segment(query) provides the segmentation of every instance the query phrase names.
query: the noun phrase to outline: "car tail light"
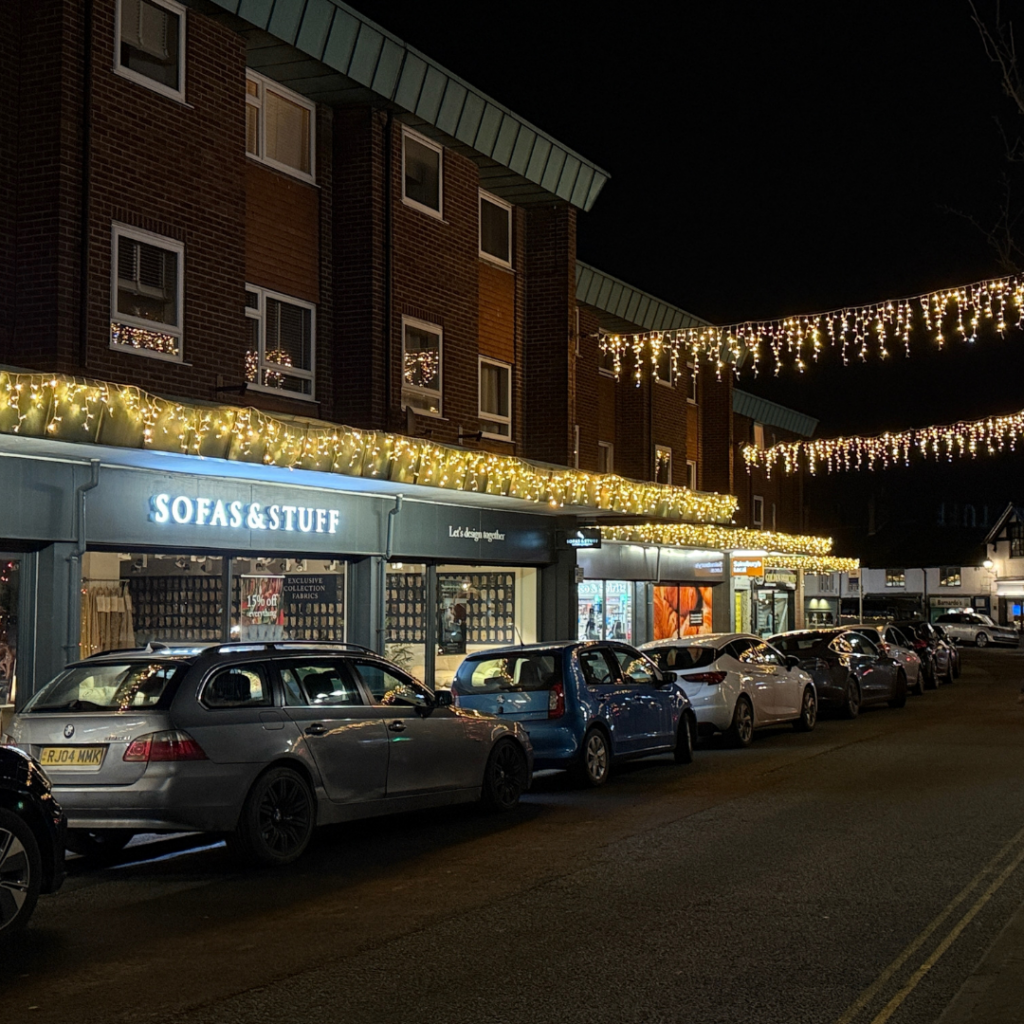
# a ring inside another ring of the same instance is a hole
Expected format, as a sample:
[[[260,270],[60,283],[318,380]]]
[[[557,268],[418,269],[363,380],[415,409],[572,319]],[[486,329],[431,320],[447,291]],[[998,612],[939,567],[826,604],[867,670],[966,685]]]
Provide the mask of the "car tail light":
[[[686,675],[680,677],[681,681],[700,682],[711,684],[720,684],[726,679],[726,672],[716,671],[711,671]]]
[[[158,762],[206,760],[206,755],[196,741],[186,733],[174,730],[148,734],[138,737],[130,743],[122,759],[127,762]]]
[[[548,719],[560,718],[564,714],[565,710],[564,687],[562,683],[554,683],[549,691],[548,706]]]

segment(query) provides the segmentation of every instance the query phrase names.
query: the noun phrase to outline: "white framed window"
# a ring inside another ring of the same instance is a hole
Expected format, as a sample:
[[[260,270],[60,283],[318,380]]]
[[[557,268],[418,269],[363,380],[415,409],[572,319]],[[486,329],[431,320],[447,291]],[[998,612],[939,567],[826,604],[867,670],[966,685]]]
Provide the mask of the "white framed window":
[[[404,130],[402,135],[403,183],[403,203],[437,217],[442,217],[443,183],[443,147],[409,130]]]
[[[402,404],[403,408],[409,407],[421,415],[442,416],[442,388],[443,332],[439,326],[408,317],[403,317],[403,375]]]
[[[315,394],[315,305],[290,296],[247,284],[245,312],[250,326],[250,342],[246,357],[246,377],[250,388],[277,393],[284,392],[293,397],[313,399]]]
[[[668,346],[664,344],[661,348],[655,361],[654,369],[657,382],[663,385],[671,387],[675,382],[675,378],[672,349]]]
[[[282,171],[311,182],[315,181],[315,104],[304,97],[253,71],[246,71],[246,152],[250,157]]]
[[[602,347],[599,342],[598,351],[598,359],[599,373],[609,376],[614,376],[615,370],[615,364],[614,353],[611,349]]]
[[[764,497],[759,495],[754,495],[752,499],[752,523],[755,528],[763,528],[764,522]]]
[[[753,442],[755,447],[763,450],[765,447],[765,439],[764,424],[756,422],[753,425]]]
[[[479,360],[479,416],[481,431],[484,436],[505,440],[511,439],[512,369],[510,365],[480,355]]]
[[[961,566],[941,566],[939,584],[943,587],[960,587],[962,581]]]
[[[598,441],[598,471],[601,473],[609,474],[614,472],[614,445],[612,442]]]
[[[693,460],[687,460],[686,464],[687,472],[687,481],[686,486],[692,490],[697,490],[697,462]]]
[[[183,282],[184,278],[184,243],[115,222],[112,227],[111,336],[111,348],[178,362],[182,361]]]
[[[510,269],[512,265],[511,243],[512,239],[512,208],[511,204],[480,189],[479,196],[479,252],[481,257]]]
[[[655,445],[655,482],[662,484],[672,484],[672,448],[667,446]]]
[[[906,583],[906,569],[902,568],[887,568],[885,571],[885,587],[905,587]]]
[[[691,404],[697,404],[697,392],[698,376],[696,366],[693,362],[686,362],[687,372],[687,402]]]
[[[118,0],[115,27],[114,72],[171,98],[185,102],[185,7],[174,0]]]

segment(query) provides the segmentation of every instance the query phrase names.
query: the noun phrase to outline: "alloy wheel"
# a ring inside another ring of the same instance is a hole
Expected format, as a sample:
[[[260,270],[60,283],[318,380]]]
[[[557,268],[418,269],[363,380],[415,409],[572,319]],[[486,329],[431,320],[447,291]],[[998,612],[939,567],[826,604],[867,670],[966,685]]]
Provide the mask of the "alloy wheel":
[[[503,809],[513,809],[519,801],[524,785],[524,767],[522,754],[509,740],[498,745],[494,752],[491,763],[490,788],[494,804]]]
[[[260,838],[268,849],[280,855],[286,855],[304,844],[311,826],[311,810],[308,794],[299,778],[279,776],[267,787],[257,809],[257,819]]]
[[[29,897],[32,881],[32,869],[30,857],[24,845],[18,837],[8,830],[0,829],[0,932],[18,917]]]
[[[596,784],[603,781],[608,771],[608,749],[606,740],[601,732],[594,730],[588,738],[584,753],[587,775]]]
[[[735,713],[735,719],[737,739],[744,745],[750,742],[753,732],[753,721],[752,712],[749,704],[745,701],[740,701],[737,705]]]

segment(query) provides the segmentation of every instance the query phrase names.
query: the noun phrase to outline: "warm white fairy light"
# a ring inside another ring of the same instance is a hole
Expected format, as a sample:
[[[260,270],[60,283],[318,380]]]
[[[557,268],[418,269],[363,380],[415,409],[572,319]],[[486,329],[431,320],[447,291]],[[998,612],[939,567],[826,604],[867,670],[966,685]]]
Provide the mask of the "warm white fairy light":
[[[738,505],[734,496],[629,480],[615,475],[546,468],[516,457],[453,447],[419,438],[310,421],[280,419],[252,408],[201,405],[162,399],[137,387],[68,376],[0,372],[0,432],[157,450],[332,473],[517,498],[554,507],[579,506],[644,516],[701,523],[729,523]]]
[[[787,362],[800,372],[821,355],[826,346],[839,352],[845,365],[853,359],[866,360],[873,355],[884,359],[891,355],[889,345],[902,345],[909,356],[913,321],[919,316],[932,342],[941,348],[950,335],[973,344],[983,323],[989,323],[1001,335],[1011,326],[1024,327],[1024,275],[1014,275],[931,292],[912,297],[764,321],[755,321],[723,326],[705,325],[666,331],[600,335],[601,350],[610,354],[615,377],[621,377],[624,355],[633,354],[633,377],[639,385],[645,360],[655,368],[667,349],[675,372],[680,358],[698,365],[702,362],[713,364],[720,375],[725,368],[736,369],[747,358],[756,375],[766,352],[776,376]]]
[[[955,458],[975,458],[980,454],[996,454],[1016,450],[1017,443],[1024,435],[1024,410],[1011,414],[938,426],[915,428],[868,437],[856,436],[782,442],[767,448],[745,445],[741,452],[749,471],[756,467],[762,469],[769,475],[778,468],[789,475],[805,469],[813,475],[823,468],[827,473],[882,468],[898,464],[909,465],[913,456],[951,461]]]

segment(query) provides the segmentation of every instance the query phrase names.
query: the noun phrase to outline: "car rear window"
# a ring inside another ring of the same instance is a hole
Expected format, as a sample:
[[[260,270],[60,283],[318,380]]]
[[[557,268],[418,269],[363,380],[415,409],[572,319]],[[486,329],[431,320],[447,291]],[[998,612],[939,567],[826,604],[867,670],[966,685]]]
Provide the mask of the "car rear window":
[[[802,633],[793,635],[782,635],[774,637],[770,641],[773,646],[783,653],[789,655],[798,655],[819,646],[827,637],[821,633]]]
[[[663,670],[684,670],[705,667],[717,660],[719,653],[714,647],[693,645],[675,647],[671,646],[646,649],[645,653]]]
[[[562,681],[562,655],[561,651],[537,652],[533,651],[465,660],[458,670],[452,685],[452,694],[465,695],[504,692],[545,690]]]
[[[110,662],[74,666],[55,678],[33,697],[25,708],[25,712],[38,713],[57,711],[84,712],[123,712],[141,710],[161,710],[167,707],[180,679],[189,667],[179,662],[157,661],[147,662],[135,661],[122,663]]]

